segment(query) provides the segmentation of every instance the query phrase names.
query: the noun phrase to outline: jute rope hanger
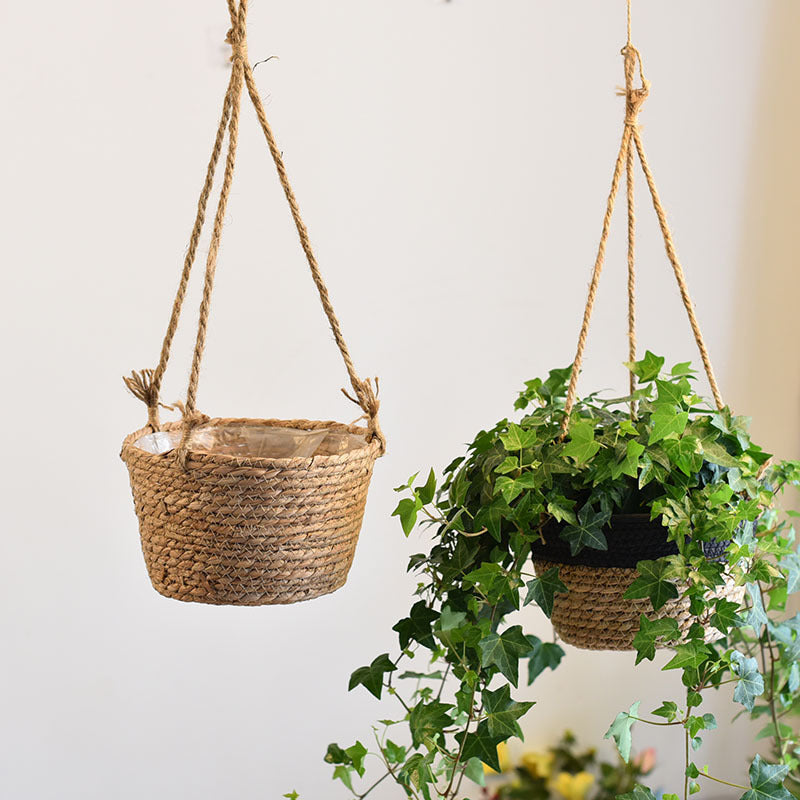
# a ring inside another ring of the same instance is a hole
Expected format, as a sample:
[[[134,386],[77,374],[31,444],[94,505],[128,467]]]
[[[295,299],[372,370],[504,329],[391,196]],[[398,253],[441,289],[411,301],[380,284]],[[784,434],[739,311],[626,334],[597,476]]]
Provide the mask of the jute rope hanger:
[[[621,52],[624,58],[625,72],[625,116],[622,140],[615,164],[610,193],[608,197],[599,246],[592,274],[569,385],[567,393],[561,436],[566,436],[577,395],[577,384],[585,350],[593,310],[600,278],[604,264],[608,238],[623,170],[626,174],[627,190],[628,234],[627,264],[628,322],[629,361],[636,359],[636,306],[635,243],[634,170],[637,157],[642,168],[659,224],[667,256],[671,264],[717,407],[722,410],[724,405],[682,268],[667,219],[644,148],[638,117],[640,110],[650,91],[650,84],[644,76],[641,55],[631,42],[632,0],[627,0],[627,41]],[[635,390],[636,377],[631,373],[630,382],[631,393]],[[639,75],[639,87],[634,86],[637,67]],[[631,413],[636,413],[632,403]]]
[[[379,424],[379,380],[361,379],[357,374],[326,287],[282,157],[259,95],[248,56],[247,41],[247,23],[248,0],[227,0],[231,23],[226,39],[232,48],[230,80],[224,98],[222,112],[198,205],[181,276],[161,350],[160,360],[155,370],[143,370],[124,379],[130,391],[148,406],[148,426],[154,431],[160,429],[159,410],[161,388],[195,260],[217,169],[227,136],[227,150],[223,178],[216,209],[207,259],[198,326],[186,399],[183,409],[183,435],[177,451],[178,459],[185,465],[191,429],[206,418],[196,408],[200,368],[206,342],[207,328],[223,225],[235,169],[242,93],[245,87],[267,142],[327,319],[348,373],[353,395],[342,389],[346,397],[361,407],[367,422],[369,439],[378,440],[382,453],[385,449],[385,439]]]

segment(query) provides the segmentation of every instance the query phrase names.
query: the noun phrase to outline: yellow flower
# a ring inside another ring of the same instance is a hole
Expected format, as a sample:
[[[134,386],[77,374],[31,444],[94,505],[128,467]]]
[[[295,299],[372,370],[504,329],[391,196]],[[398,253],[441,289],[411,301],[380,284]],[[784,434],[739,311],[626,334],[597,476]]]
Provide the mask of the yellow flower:
[[[550,752],[541,753],[533,752],[528,752],[522,756],[522,764],[529,772],[534,777],[547,778],[551,775],[554,758],[554,754]]]
[[[502,743],[497,746],[497,751],[500,768],[500,772],[503,773],[510,771],[513,766],[506,743]],[[484,772],[487,774],[498,774],[494,769],[485,764],[484,765]]]
[[[562,772],[553,780],[552,787],[566,800],[585,800],[587,793],[595,781],[595,777],[591,773],[585,772],[581,772],[574,775],[568,773]]]

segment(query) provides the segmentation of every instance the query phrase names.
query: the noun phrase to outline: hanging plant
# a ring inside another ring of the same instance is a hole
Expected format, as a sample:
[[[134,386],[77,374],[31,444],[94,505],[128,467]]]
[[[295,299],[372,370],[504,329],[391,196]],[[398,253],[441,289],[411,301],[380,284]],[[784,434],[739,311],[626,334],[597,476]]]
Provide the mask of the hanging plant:
[[[407,495],[395,509],[408,536],[419,523],[435,529],[431,550],[412,556],[408,567],[420,580],[410,613],[395,625],[400,647],[398,655],[382,654],[353,673],[349,687],[395,698],[399,715],[379,722],[373,740],[329,748],[326,759],[356,798],[366,797],[372,785],[391,779],[411,798],[457,800],[466,779],[482,785],[485,765],[499,772],[498,746],[522,734],[519,722],[535,703],[514,697],[521,683],[534,684],[544,671],[557,668],[566,653],[557,642],[541,641],[508,616],[535,604],[549,617],[570,591],[557,566],[536,573],[531,566],[544,531],[554,526],[571,555],[610,552],[615,514],[636,512],[658,521],[676,553],[640,562],[625,597],[639,612],[631,645],[639,662],[654,659],[657,648],[669,646],[675,653],[664,669],[680,671],[685,694],[645,714],[637,701],[614,721],[608,732],[626,762],[630,758],[632,725],[638,721],[677,727],[686,739],[685,792],[695,792],[703,780],[722,780],[693,764],[692,754],[717,721],[701,709],[706,692],[734,682],[734,702],[769,721],[762,734],[774,741],[779,765],[754,760],[746,800],[791,797],[780,784],[790,774],[800,777],[795,752],[800,736],[786,717],[800,705],[800,616],[783,622],[787,594],[800,588],[800,561],[794,550],[794,534],[774,505],[784,486],[800,484],[800,462],[769,463],[769,455],[750,441],[746,420],[707,404],[693,391],[694,373],[686,363],[664,372],[664,360],[651,354],[629,366],[640,382],[634,395],[608,400],[594,394],[575,402],[565,438],[561,438],[570,369],[554,370],[547,378],[528,382],[515,405],[524,412],[516,422],[506,419],[477,435],[465,454],[446,468],[440,483],[432,471],[423,484],[413,478],[397,490]],[[386,770],[370,783],[366,771],[370,753],[379,759]],[[688,619],[659,613],[671,602],[686,604]],[[731,583],[741,588],[742,602],[724,597],[720,590]],[[704,549],[725,542],[724,550],[710,559]],[[630,796],[640,800],[654,796],[639,787]],[[628,417],[631,402],[639,408],[634,422]]]

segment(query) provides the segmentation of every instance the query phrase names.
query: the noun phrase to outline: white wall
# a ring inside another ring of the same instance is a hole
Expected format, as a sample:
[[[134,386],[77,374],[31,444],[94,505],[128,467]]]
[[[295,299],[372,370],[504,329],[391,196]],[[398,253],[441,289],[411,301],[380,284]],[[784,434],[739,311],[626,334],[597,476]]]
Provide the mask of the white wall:
[[[288,608],[236,609],[183,605],[158,597],[146,581],[124,467],[117,457],[122,436],[144,422],[144,408],[123,392],[120,375],[155,363],[226,81],[226,5],[220,0],[12,3],[0,2],[2,288],[0,326],[4,369],[0,613],[0,797],[16,800],[276,798],[295,787],[304,799],[344,797],[320,759],[329,741],[369,737],[369,723],[388,713],[363,692],[345,692],[350,670],[396,644],[390,628],[408,606],[407,555],[419,549],[390,518],[395,486],[417,469],[446,464],[477,429],[506,414],[522,381],[570,360],[620,129],[623,4],[590,0],[335,0],[252,1],[250,53],[254,59],[281,56],[256,72],[359,369],[383,378],[383,421],[392,449],[377,469],[357,560],[348,587],[330,598]],[[725,395],[743,412],[754,413],[766,445],[788,456],[798,451],[798,367],[791,330],[798,291],[795,251],[798,108],[798,5],[792,0],[638,2],[635,33],[654,87],[641,120]],[[223,248],[199,406],[212,414],[353,418],[355,410],[337,393],[344,380],[255,120],[246,109],[237,177]],[[595,744],[617,711],[637,698],[650,709],[675,690],[676,677],[650,665],[631,673],[632,656],[570,652],[563,669],[529,692],[539,703],[527,723],[529,743],[542,747],[568,726]],[[641,343],[680,361],[695,353],[652,217],[640,208]],[[622,385],[624,349],[622,228],[616,228],[587,357],[583,388]],[[740,778],[749,740],[726,726],[704,755],[718,773]],[[190,341],[186,325],[164,393],[170,401],[184,392]],[[659,738],[662,784],[680,772],[676,742]],[[544,620],[529,612],[531,629],[546,632]]]

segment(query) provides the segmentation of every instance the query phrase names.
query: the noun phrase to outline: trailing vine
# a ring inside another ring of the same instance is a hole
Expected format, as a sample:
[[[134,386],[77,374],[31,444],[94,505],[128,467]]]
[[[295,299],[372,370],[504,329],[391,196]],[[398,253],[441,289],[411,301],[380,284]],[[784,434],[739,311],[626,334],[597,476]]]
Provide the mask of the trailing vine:
[[[694,759],[704,737],[718,725],[712,714],[701,711],[706,694],[730,683],[740,712],[765,720],[760,736],[772,742],[774,765],[756,756],[750,767],[750,786],[738,786],[745,800],[790,800],[785,784],[800,786],[796,716],[800,705],[800,615],[786,619],[787,598],[800,588],[800,566],[792,528],[775,503],[786,486],[800,483],[800,462],[776,462],[750,439],[747,420],[711,406],[695,393],[689,362],[664,371],[664,359],[650,353],[628,366],[639,385],[631,395],[607,400],[595,393],[577,402],[569,415],[567,437],[561,435],[569,367],[526,383],[515,404],[519,420],[505,419],[477,435],[464,455],[452,461],[439,480],[432,469],[423,482],[416,475],[396,490],[404,495],[395,511],[407,536],[418,526],[432,531],[431,548],[411,557],[408,569],[419,578],[410,612],[394,626],[399,646],[397,655],[381,654],[352,674],[349,687],[392,698],[396,712],[376,725],[370,738],[347,747],[331,744],[325,758],[353,798],[364,800],[383,782],[393,782],[412,800],[459,800],[465,781],[483,784],[485,765],[499,771],[497,746],[523,734],[519,723],[535,703],[516,698],[521,682],[532,686],[544,671],[557,668],[566,652],[556,641],[541,641],[508,616],[532,604],[550,616],[558,595],[568,591],[556,568],[534,574],[530,549],[554,523],[574,556],[586,548],[606,550],[608,521],[614,513],[645,512],[662,522],[678,554],[638,563],[639,574],[625,597],[648,599],[654,614],[642,615],[634,643],[637,663],[655,658],[656,648],[670,646],[674,654],[663,669],[679,671],[685,693],[644,714],[638,701],[616,716],[607,733],[627,762],[635,723],[673,727],[682,734],[685,764],[675,771],[672,800],[699,792],[705,783],[734,784]],[[676,597],[687,601],[693,623],[687,629],[655,613]],[[743,604],[724,598],[718,590],[727,583],[745,587]],[[721,559],[706,558],[705,544],[729,543]],[[655,800],[651,789],[638,785],[625,798]]]

